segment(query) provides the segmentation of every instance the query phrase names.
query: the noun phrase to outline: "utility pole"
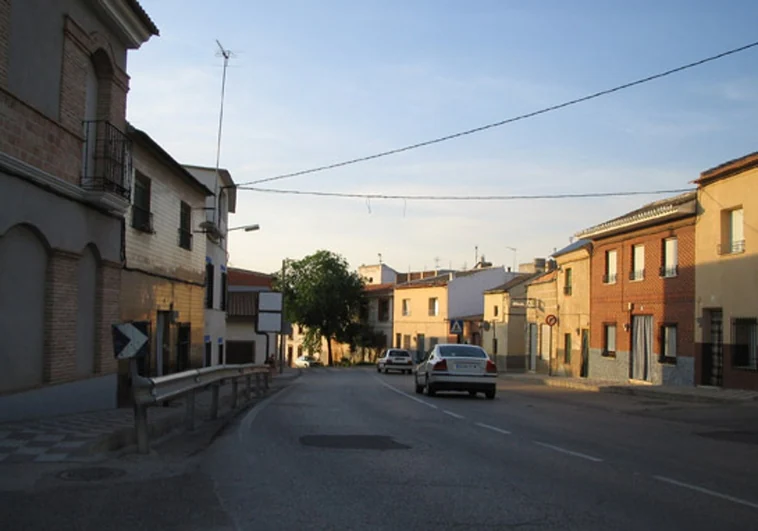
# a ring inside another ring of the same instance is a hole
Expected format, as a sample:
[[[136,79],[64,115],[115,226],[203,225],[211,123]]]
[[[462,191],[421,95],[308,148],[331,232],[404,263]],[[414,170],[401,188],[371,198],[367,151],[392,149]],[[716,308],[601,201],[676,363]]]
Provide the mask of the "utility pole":
[[[283,371],[285,354],[286,339],[281,326],[280,329],[280,334],[279,357],[279,369],[280,375]],[[281,284],[282,296],[284,296],[284,291],[286,268],[286,259],[282,259],[281,280]],[[282,322],[284,319],[284,300],[283,298],[282,313]]]
[[[214,192],[216,196],[216,209],[219,213],[220,218],[220,202],[221,204],[220,193],[224,190],[219,190],[219,177],[220,157],[224,111],[225,90],[228,65],[230,59],[232,55],[231,51],[224,48],[218,39],[216,42],[220,52],[216,55],[223,57],[223,66],[220,103],[219,119],[217,137],[216,157],[215,168],[215,181]],[[216,223],[218,224],[219,220],[217,218]]]

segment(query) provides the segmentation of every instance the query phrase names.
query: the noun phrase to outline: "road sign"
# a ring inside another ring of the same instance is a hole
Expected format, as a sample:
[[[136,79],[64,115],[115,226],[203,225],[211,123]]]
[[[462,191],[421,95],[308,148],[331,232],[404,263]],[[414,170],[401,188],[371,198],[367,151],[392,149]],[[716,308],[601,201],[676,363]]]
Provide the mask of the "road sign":
[[[112,331],[115,359],[122,360],[138,357],[143,357],[147,355],[148,351],[148,336],[147,334],[148,322],[135,322],[133,323],[124,323],[112,325]]]
[[[463,332],[463,320],[451,320],[450,323],[450,334],[456,335],[464,333]]]
[[[551,314],[547,316],[545,320],[546,324],[552,327],[553,326],[558,323],[558,319],[555,315]]]

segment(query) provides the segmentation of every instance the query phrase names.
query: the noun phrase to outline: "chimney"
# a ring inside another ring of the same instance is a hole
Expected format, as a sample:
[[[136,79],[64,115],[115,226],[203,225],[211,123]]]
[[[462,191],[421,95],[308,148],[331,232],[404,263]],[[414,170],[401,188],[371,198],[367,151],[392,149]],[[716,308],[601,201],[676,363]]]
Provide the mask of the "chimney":
[[[552,259],[548,259],[550,260],[547,260],[547,271],[550,272],[556,269],[556,261]]]

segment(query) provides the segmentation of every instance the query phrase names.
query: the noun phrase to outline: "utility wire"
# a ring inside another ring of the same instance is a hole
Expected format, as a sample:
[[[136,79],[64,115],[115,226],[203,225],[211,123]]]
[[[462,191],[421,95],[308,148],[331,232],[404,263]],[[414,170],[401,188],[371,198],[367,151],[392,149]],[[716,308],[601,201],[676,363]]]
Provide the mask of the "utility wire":
[[[328,170],[381,158],[458,138],[537,116],[581,103],[655,80],[723,58],[727,56],[739,53],[758,46],[758,40],[749,44],[736,48],[656,74],[572,100],[489,124],[445,136],[395,149],[331,164],[243,183],[239,185],[254,185]]]
[[[354,193],[275,189],[250,186],[243,186],[243,189],[263,193],[329,197],[363,199],[369,200],[374,199],[398,200],[449,201],[495,201],[518,200],[566,199],[587,198],[612,197],[684,193],[693,189],[679,189],[644,191],[608,192],[577,193],[531,195],[508,195],[460,196],[426,195],[399,195],[368,193]]]

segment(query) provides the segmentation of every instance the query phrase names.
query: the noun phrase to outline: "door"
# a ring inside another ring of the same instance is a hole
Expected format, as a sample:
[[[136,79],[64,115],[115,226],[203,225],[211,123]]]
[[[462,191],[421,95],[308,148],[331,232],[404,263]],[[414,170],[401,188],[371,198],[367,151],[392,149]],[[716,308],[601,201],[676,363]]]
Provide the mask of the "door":
[[[703,376],[704,384],[708,385],[719,386],[723,385],[723,314],[721,309],[713,309],[707,311],[708,317],[709,340],[705,347],[709,350],[704,351],[704,369]]]
[[[157,314],[156,337],[156,372],[157,376],[169,374],[170,354],[170,325],[169,312],[159,311]]]
[[[537,352],[538,330],[536,324],[531,323],[529,326],[529,336],[528,340],[529,348],[530,359],[528,369],[533,372],[536,370],[537,358]]]
[[[423,356],[425,352],[425,335],[423,334],[417,334],[417,357],[419,356]]]
[[[182,323],[178,325],[177,332],[177,372],[181,372],[191,368],[190,359],[191,335],[191,325],[188,323]]]
[[[651,381],[651,369],[653,354],[653,316],[634,316],[632,319],[632,329],[631,378],[638,380]]]
[[[581,363],[580,376],[585,378],[588,376],[589,354],[589,329],[582,329],[581,334]]]

